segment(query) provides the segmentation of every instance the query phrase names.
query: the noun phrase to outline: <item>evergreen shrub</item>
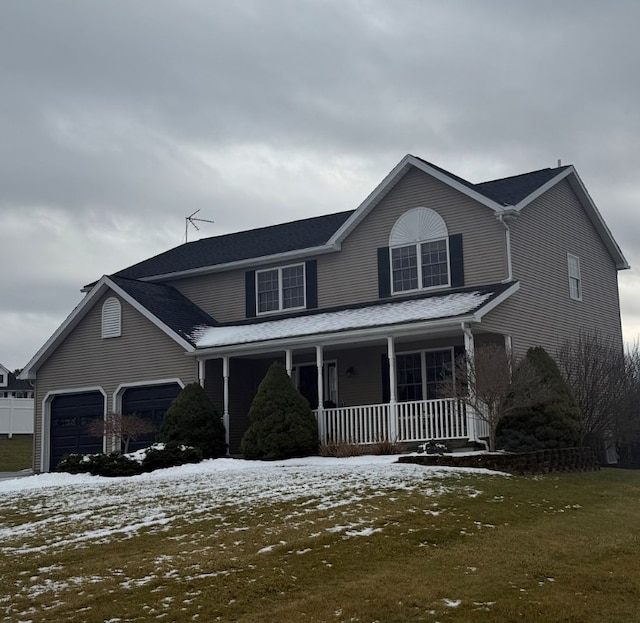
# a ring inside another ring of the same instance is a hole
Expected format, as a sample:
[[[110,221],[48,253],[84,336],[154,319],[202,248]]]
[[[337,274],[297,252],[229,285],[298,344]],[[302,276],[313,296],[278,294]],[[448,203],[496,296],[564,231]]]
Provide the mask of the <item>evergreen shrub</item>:
[[[545,449],[567,448],[579,445],[580,415],[579,409],[554,359],[541,346],[528,349],[526,359],[530,366],[540,375],[543,385],[547,391],[540,401],[525,408],[518,408],[500,421],[497,431],[497,446],[511,452],[527,452]]]
[[[251,405],[249,413],[250,424],[241,441],[241,448],[245,458],[269,460],[306,456],[318,453],[318,437],[316,420],[308,402],[293,385],[283,366],[277,362],[270,367],[260,385]]]
[[[211,400],[202,387],[197,383],[193,383],[186,386],[175,399],[170,406],[165,415],[157,437],[158,441],[174,447],[183,445],[198,448],[205,459],[221,456],[226,454],[225,427]]]

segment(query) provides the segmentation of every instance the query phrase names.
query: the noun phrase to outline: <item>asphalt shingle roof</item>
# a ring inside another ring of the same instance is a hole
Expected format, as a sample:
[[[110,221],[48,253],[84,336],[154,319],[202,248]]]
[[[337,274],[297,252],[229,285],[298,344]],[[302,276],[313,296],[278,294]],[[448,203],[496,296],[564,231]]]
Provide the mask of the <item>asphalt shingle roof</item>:
[[[324,245],[355,211],[347,211],[338,213],[203,239],[181,245],[115,273],[116,277],[139,279],[193,270],[316,247]],[[502,205],[515,205],[568,167],[549,168],[510,177],[474,184],[422,159],[417,159],[468,188]]]
[[[251,258],[268,256],[295,250],[310,248],[325,244],[354,211],[346,211],[287,223],[209,238],[187,243],[115,273],[115,276],[136,279],[146,277],[190,270],[196,268],[219,265]]]
[[[192,335],[195,329],[203,325],[212,326],[218,326],[217,321],[177,290],[171,286],[116,277],[111,277],[111,280],[177,334],[190,343],[195,345]]]

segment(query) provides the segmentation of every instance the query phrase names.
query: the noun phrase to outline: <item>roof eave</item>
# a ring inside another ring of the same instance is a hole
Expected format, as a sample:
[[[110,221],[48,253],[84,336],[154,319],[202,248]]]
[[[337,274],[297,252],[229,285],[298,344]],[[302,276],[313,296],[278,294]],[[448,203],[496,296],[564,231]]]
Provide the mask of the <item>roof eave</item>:
[[[282,253],[241,260],[186,270],[134,278],[140,281],[150,282],[175,280],[238,269],[260,266],[278,262],[300,259],[310,256],[315,256],[340,250],[339,245],[331,245],[328,243],[324,245],[295,250]]]

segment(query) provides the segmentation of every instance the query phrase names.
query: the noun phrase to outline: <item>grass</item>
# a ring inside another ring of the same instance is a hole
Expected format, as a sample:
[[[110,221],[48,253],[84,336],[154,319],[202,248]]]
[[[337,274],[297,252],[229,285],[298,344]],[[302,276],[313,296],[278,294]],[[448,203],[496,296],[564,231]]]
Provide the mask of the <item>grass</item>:
[[[0,530],[35,523],[39,530],[17,532],[11,548],[0,542],[0,586],[0,621],[126,621],[359,622],[404,623],[431,621],[456,622],[604,623],[640,621],[640,472],[606,469],[595,473],[564,474],[534,478],[467,475],[436,481],[425,480],[419,488],[396,486],[389,490],[362,489],[346,503],[329,506],[312,497],[283,502],[254,499],[248,504],[198,500],[192,489],[179,500],[164,500],[161,486],[149,498],[149,509],[182,508],[182,512],[161,528],[122,534],[107,542],[97,529],[92,541],[74,542],[74,522],[55,535],[56,547],[44,547],[51,531],[60,530],[61,512],[49,514],[50,500],[44,492],[21,503],[0,505]],[[77,509],[70,497],[66,513],[78,523],[89,523],[94,514]],[[95,510],[95,516],[114,511],[107,506]]]
[[[33,436],[29,434],[19,434],[9,438],[8,435],[0,435],[0,472],[11,471],[17,471],[32,467],[33,445]]]

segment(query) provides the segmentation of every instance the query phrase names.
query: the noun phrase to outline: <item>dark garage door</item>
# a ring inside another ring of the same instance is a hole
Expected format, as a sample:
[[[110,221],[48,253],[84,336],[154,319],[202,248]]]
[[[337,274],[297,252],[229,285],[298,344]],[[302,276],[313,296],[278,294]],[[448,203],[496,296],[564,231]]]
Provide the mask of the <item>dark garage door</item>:
[[[95,453],[103,451],[103,438],[87,435],[86,429],[91,420],[104,417],[104,403],[103,395],[99,392],[86,392],[88,393],[67,394],[54,397],[51,406],[50,453],[50,469],[54,469],[66,453]]]
[[[122,414],[128,414],[135,413],[150,421],[156,432],[160,427],[165,413],[182,388],[176,383],[165,384],[136,387],[125,390],[122,400]],[[150,445],[155,441],[156,433],[152,432],[130,442],[129,447],[130,452]]]

